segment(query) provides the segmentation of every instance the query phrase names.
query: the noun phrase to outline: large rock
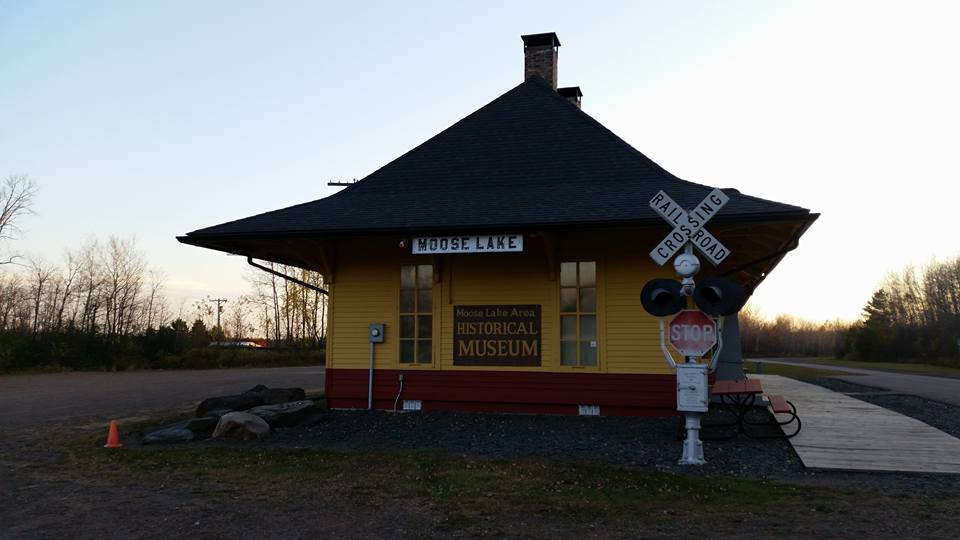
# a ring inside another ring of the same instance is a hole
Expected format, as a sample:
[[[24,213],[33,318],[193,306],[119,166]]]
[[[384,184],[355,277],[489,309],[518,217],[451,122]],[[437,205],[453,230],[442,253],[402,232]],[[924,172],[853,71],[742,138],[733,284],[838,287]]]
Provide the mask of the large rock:
[[[196,413],[196,417],[206,417],[213,411],[220,409],[227,409],[237,411],[241,411],[260,406],[305,400],[305,391],[301,388],[269,388],[263,385],[258,385],[253,388],[237,395],[215,397],[204,400],[198,407]]]
[[[219,417],[213,416],[206,416],[208,417],[195,418],[188,421],[185,427],[194,433],[200,435],[205,434],[209,435],[216,427],[219,421]]]
[[[263,419],[272,427],[288,427],[297,425],[310,414],[315,411],[314,402],[310,400],[301,400],[292,402],[270,405],[264,405],[252,408],[246,411]]]
[[[187,428],[187,422],[181,422],[151,432],[145,435],[142,440],[143,444],[157,444],[168,443],[189,442],[194,440],[196,436],[194,432]]]
[[[249,394],[260,395],[263,400],[263,405],[279,404],[284,403],[305,400],[305,391],[301,388],[274,388],[272,389],[262,385],[257,386],[244,393]]]
[[[218,419],[227,414],[234,411],[230,409],[215,409],[206,412],[207,417],[212,417]]]
[[[244,412],[232,412],[221,417],[213,433],[213,438],[235,438],[243,440],[259,439],[269,434],[270,428],[266,421],[255,415]]]

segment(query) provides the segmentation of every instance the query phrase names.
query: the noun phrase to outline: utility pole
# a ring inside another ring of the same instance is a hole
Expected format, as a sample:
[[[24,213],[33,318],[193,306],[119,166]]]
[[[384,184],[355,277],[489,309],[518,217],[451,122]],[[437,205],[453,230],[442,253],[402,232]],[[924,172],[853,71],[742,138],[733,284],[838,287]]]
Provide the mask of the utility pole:
[[[219,298],[215,299],[208,299],[209,302],[218,304],[216,309],[217,317],[217,328],[222,331],[221,322],[221,314],[223,310],[222,304],[229,301],[226,299],[222,299]]]

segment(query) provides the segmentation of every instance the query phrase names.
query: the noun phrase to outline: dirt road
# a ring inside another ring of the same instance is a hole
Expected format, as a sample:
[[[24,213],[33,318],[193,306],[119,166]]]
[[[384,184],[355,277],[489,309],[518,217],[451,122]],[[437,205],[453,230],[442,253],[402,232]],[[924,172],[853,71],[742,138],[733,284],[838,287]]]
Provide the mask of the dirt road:
[[[839,371],[850,373],[851,377],[835,376],[835,378],[858,384],[887,389],[899,393],[914,395],[937,401],[954,405],[960,405],[960,379],[954,378],[883,371],[792,360],[785,358],[758,358],[747,361],[766,362]]]
[[[0,376],[0,425],[15,428],[51,422],[58,422],[75,417],[111,419],[132,416],[142,413],[193,406],[204,398],[219,395],[239,393],[259,384],[275,387],[301,387],[309,392],[323,389],[325,372],[323,366],[311,367],[263,368],[216,370],[116,372],[110,373],[95,372]]]

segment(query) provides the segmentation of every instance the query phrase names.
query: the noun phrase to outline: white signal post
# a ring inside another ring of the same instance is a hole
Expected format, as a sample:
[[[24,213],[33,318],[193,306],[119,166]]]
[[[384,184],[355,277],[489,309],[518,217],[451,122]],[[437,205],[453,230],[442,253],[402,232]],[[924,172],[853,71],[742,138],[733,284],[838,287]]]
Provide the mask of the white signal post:
[[[701,425],[700,416],[708,410],[707,370],[713,368],[722,347],[717,322],[699,310],[683,310],[671,321],[669,327],[669,342],[685,359],[685,363],[676,364],[666,347],[663,320],[660,321],[661,347],[668,364],[676,369],[677,385],[677,410],[685,413],[686,436],[679,465],[702,465],[706,463],[699,435]],[[649,202],[650,207],[675,228],[650,252],[650,257],[661,267],[683,248],[684,252],[675,259],[674,266],[682,281],[684,295],[692,296],[695,284],[693,278],[700,269],[700,262],[693,253],[694,247],[715,266],[720,264],[731,252],[704,227],[729,201],[729,197],[719,189],[713,189],[699,204],[690,209],[684,209],[663,191],[659,191]],[[716,346],[710,366],[700,363],[698,359]]]

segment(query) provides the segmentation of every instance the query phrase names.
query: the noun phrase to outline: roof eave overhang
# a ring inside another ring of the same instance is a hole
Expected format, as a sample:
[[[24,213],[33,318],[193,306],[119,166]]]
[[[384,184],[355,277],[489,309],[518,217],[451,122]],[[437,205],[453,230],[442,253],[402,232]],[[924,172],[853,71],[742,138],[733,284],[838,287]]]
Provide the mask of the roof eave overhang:
[[[541,232],[566,229],[601,230],[622,227],[646,227],[667,228],[661,219],[624,221],[498,225],[445,227],[420,227],[381,229],[274,232],[260,232],[221,234],[202,234],[192,233],[176,238],[181,243],[237,255],[325,272],[330,263],[328,259],[315,257],[313,253],[329,250],[332,244],[329,240],[391,235],[405,237],[419,234],[469,232],[476,234],[498,231]],[[722,272],[742,283],[749,295],[791,250],[797,247],[799,239],[820,215],[807,211],[801,212],[743,216],[717,216],[711,224],[794,223],[793,234],[764,250],[763,255]],[[311,242],[311,249],[294,249],[291,244],[299,244],[298,240]]]
[[[784,258],[789,253],[799,247],[800,238],[819,217],[819,213],[809,213],[806,218],[797,222],[797,226],[793,234],[777,247],[765,255],[731,269],[725,269],[720,275],[731,277],[743,284],[748,297],[752,295],[755,290]]]
[[[279,239],[384,235],[471,231],[478,232],[514,230],[527,231],[585,228],[598,229],[629,226],[640,227],[651,226],[660,227],[664,226],[663,220],[658,217],[649,219],[631,220],[546,222],[542,223],[469,224],[380,228],[331,229],[315,230],[283,231],[251,231],[228,233],[207,233],[196,231],[177,237],[179,242],[207,248],[208,241],[235,239]],[[715,224],[732,223],[750,223],[807,220],[811,222],[819,216],[806,210],[798,210],[797,212],[763,213],[729,216],[718,216],[710,221]]]

